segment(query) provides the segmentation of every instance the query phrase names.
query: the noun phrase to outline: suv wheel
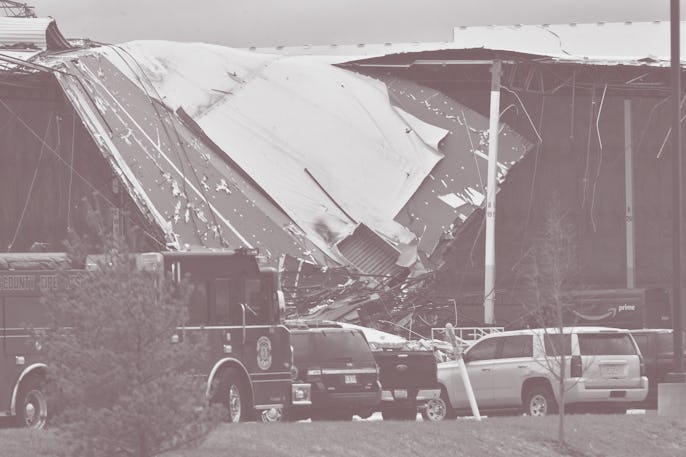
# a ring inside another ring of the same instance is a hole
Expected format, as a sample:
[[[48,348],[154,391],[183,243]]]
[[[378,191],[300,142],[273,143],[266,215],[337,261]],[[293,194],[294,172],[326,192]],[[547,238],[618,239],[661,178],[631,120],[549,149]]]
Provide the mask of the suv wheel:
[[[447,413],[447,406],[445,402],[441,397],[437,399],[432,399],[427,402],[425,408],[422,412],[423,419],[428,421],[435,422],[442,421],[446,419]]]
[[[527,390],[524,396],[524,413],[534,417],[538,417],[553,413],[556,407],[555,399],[551,390],[550,387],[542,385],[536,385],[527,389]]]

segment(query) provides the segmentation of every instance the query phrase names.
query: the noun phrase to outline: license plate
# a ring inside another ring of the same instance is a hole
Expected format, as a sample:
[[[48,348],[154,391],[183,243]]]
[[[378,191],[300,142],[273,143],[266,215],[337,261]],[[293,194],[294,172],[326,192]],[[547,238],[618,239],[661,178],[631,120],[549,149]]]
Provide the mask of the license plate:
[[[352,374],[353,375],[345,375],[344,380],[345,384],[356,384],[357,382],[357,380],[356,375]]]
[[[400,399],[402,399],[407,398],[408,394],[406,389],[398,389],[394,391],[394,394],[395,398]]]
[[[601,373],[603,377],[610,378],[624,378],[623,369],[623,365],[601,365]]]

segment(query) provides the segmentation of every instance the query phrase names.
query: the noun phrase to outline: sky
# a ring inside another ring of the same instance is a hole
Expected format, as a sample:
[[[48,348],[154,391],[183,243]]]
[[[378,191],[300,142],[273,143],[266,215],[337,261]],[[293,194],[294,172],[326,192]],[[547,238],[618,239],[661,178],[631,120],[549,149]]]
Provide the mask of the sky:
[[[53,17],[66,38],[88,38],[98,42],[115,43],[146,39],[212,43],[233,47],[321,44],[345,44],[422,41],[426,42],[451,41],[453,27],[463,25],[499,25],[613,21],[648,21],[669,19],[669,0],[242,0],[76,0],[21,0],[35,7],[36,15]]]

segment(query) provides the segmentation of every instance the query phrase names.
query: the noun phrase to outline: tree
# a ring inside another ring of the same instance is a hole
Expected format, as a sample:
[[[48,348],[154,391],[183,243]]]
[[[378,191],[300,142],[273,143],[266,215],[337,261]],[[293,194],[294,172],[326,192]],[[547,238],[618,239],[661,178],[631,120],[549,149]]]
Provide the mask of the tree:
[[[154,272],[138,271],[134,257],[112,249],[111,253],[98,261],[96,269],[75,275],[69,271],[61,271],[61,283],[70,286],[44,291],[44,305],[50,320],[49,330],[45,333],[43,345],[49,367],[48,395],[61,409],[52,422],[69,436],[75,447],[75,454],[85,456],[121,456],[150,457],[165,451],[198,443],[211,429],[217,415],[209,407],[205,398],[205,377],[194,369],[207,351],[201,337],[192,340],[177,329],[186,322],[190,285],[175,284]],[[183,341],[174,343],[180,336]]]
[[[574,226],[570,223],[557,198],[553,198],[547,210],[542,233],[528,252],[527,261],[522,263],[527,270],[525,276],[528,288],[528,296],[525,303],[530,324],[546,329],[551,328],[555,329],[553,335],[546,331],[545,341],[553,356],[545,358],[546,368],[558,384],[559,397],[558,408],[558,446],[565,447],[565,395],[566,387],[565,380],[568,361],[568,349],[563,330],[566,325],[566,316],[569,305],[568,293],[576,276],[577,267],[576,256],[576,244]]]

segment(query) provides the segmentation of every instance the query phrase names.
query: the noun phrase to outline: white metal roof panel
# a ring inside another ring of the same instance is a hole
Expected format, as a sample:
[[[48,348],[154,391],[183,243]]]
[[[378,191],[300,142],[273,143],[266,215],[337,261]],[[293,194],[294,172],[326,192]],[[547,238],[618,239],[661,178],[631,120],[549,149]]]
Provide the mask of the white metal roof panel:
[[[168,244],[182,249],[187,243],[192,249],[258,248],[272,262],[282,253],[319,262],[326,257],[292,227],[292,221],[262,195],[236,171],[180,121],[178,116],[160,105],[125,76],[104,55],[84,53],[77,58],[58,59],[53,65],[63,71],[55,73],[58,81],[96,143],[142,212],[166,233]]]
[[[447,132],[410,116],[402,116],[390,103],[386,86],[377,80],[336,67],[319,58],[263,55],[217,46],[164,42],[133,42],[122,46],[125,51],[103,50],[121,70],[130,74],[132,80],[151,87],[148,91],[173,109],[181,105],[213,141],[272,197],[322,250],[329,251],[361,222],[394,241],[408,242],[415,236],[393,219],[442,156],[434,147],[436,139]],[[143,70],[143,75],[131,75],[134,68]],[[129,55],[128,63],[120,57]]]
[[[504,50],[540,55],[587,59],[591,61],[604,60],[618,61],[651,58],[658,60],[670,60],[670,23],[665,21],[651,21],[653,22],[587,23],[499,26],[463,26],[454,28],[454,40],[456,45],[465,48],[482,48]],[[682,59],[686,52],[686,38],[682,33],[681,38]]]
[[[260,47],[250,47],[251,51],[262,54],[327,56],[332,62],[342,63],[388,55],[430,51],[480,49],[545,56],[568,62],[604,65],[637,65],[664,66],[669,64],[670,48],[669,21],[652,21],[651,22],[587,23],[497,26],[460,26],[454,28],[454,42],[432,42],[361,44],[346,44]],[[682,56],[686,55],[686,36],[681,33],[681,44]]]

